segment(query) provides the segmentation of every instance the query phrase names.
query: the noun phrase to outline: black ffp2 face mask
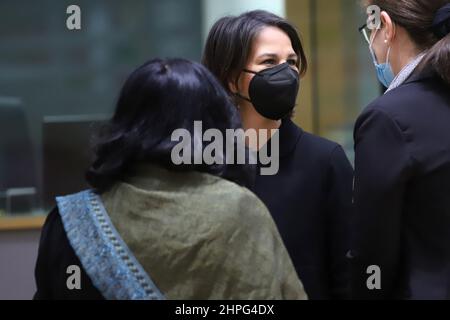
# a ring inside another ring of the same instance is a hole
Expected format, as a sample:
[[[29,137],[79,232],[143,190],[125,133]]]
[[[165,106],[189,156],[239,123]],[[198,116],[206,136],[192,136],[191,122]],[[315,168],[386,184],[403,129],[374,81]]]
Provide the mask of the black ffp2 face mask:
[[[250,82],[249,89],[249,93],[250,99],[244,97],[237,93],[238,96],[252,103],[258,113],[264,117],[273,120],[280,120],[287,116],[295,107],[300,84],[299,75],[287,62],[264,70],[260,72],[256,72],[248,70],[244,70],[245,72],[255,74]]]

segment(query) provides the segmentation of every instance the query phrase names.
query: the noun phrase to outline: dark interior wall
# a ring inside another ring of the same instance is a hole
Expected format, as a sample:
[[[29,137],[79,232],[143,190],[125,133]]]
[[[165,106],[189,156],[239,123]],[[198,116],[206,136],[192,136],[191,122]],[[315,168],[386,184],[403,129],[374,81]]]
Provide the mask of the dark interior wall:
[[[63,0],[56,1],[52,0],[29,1],[23,0],[1,0],[0,5],[0,40],[0,109],[2,97],[18,99],[26,120],[21,125],[17,125],[13,131],[0,128],[0,135],[12,138],[28,130],[36,171],[37,188],[41,190],[42,180],[42,120],[44,116],[92,114],[110,114],[122,84],[126,77],[133,69],[151,58],[160,57],[182,57],[198,61],[201,55],[202,19],[201,0],[180,1],[176,0],[135,0],[131,1],[115,0],[80,0],[75,3],[81,7],[82,30],[70,32],[66,27],[66,8],[74,2]],[[0,149],[0,153],[7,152]]]

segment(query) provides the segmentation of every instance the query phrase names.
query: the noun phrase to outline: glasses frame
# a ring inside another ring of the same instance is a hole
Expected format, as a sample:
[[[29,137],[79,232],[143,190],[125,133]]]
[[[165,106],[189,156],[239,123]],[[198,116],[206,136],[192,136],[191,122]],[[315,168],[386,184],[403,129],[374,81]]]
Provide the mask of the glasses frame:
[[[370,37],[368,34],[367,29],[367,24],[366,24],[362,25],[362,26],[358,28],[358,30],[363,36],[366,41],[369,45],[371,44]]]

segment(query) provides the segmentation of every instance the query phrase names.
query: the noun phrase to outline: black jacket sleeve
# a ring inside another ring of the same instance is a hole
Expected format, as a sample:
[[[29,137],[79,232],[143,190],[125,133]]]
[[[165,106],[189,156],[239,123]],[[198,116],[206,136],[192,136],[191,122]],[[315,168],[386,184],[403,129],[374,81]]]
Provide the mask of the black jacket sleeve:
[[[354,196],[356,212],[353,229],[355,233],[352,249],[353,258],[352,265],[352,291],[354,299],[391,299],[394,295],[395,282],[398,278],[399,273],[402,209],[405,188],[412,165],[412,158],[408,149],[408,143],[405,135],[397,122],[389,115],[377,108],[372,108],[361,115],[356,124],[355,131],[355,177]],[[367,281],[373,273],[368,273],[368,266],[379,266],[381,289],[368,289]]]
[[[346,254],[350,248],[349,229],[353,211],[352,198],[353,169],[342,147],[338,146],[334,150],[331,157],[327,181],[327,206],[328,232],[327,232],[330,251],[329,261],[330,269],[329,278],[330,288],[330,299],[345,299],[349,298],[350,291],[349,282],[350,273],[348,260],[346,258]]]
[[[93,285],[90,279],[84,270],[81,263],[70,244],[64,228],[57,207],[50,212],[47,218],[42,230],[37,260],[35,268],[35,277],[37,289],[33,299],[37,300],[64,299],[79,299],[83,300],[98,299],[103,299],[102,295]],[[70,290],[67,286],[67,280],[70,274],[66,273],[69,266],[78,266],[81,271],[81,288]]]

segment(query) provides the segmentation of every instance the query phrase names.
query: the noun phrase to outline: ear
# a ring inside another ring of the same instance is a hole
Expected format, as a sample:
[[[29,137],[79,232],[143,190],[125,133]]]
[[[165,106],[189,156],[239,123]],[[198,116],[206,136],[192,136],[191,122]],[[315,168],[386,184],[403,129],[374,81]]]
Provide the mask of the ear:
[[[386,11],[382,11],[384,12],[381,12],[381,20],[384,32],[386,39],[382,39],[387,41],[387,43],[391,43],[393,40],[395,36],[396,31],[395,29],[395,25],[390,17]]]
[[[235,93],[239,93],[239,88],[238,88],[237,84],[239,81],[240,80],[235,78],[237,77],[233,75],[228,82],[228,87],[230,91],[230,92]]]
[[[235,81],[229,81],[228,83],[228,87],[230,91],[230,92],[235,93],[239,92],[238,91],[234,82]]]

